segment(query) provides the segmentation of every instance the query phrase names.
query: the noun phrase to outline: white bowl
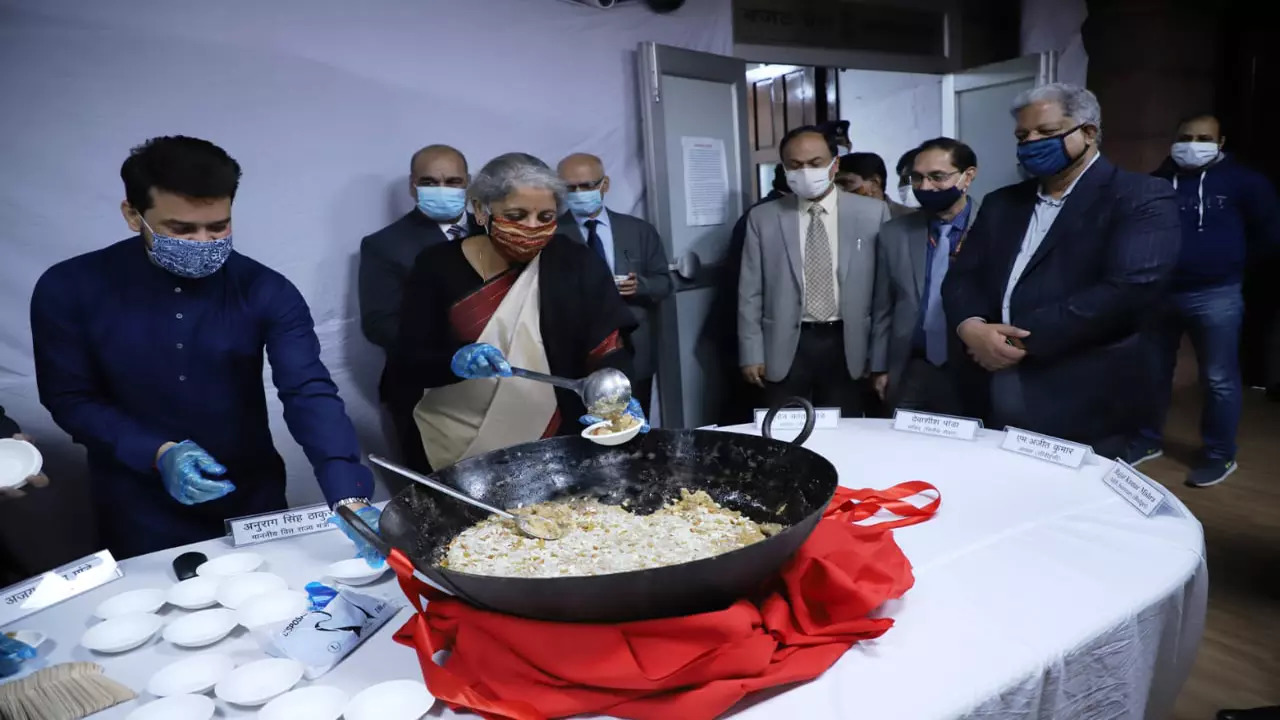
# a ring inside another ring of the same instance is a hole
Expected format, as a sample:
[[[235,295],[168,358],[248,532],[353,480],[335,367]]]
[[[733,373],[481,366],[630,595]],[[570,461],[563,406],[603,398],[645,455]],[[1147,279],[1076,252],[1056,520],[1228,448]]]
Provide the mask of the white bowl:
[[[238,625],[235,612],[224,608],[216,608],[197,612],[175,620],[164,628],[163,637],[166,641],[181,647],[203,647],[222,640]]]
[[[296,660],[279,658],[269,658],[250,663],[234,670],[215,685],[215,693],[219,699],[232,704],[247,706],[261,705],[293,688],[303,678],[304,666]]]
[[[257,720],[336,720],[341,716],[348,699],[348,694],[339,689],[326,686],[310,686],[288,692],[272,700],[259,711]]]
[[[177,583],[170,587],[166,596],[169,603],[181,608],[189,610],[198,610],[213,606],[217,603],[216,594],[221,581],[219,576],[196,576]]]
[[[594,429],[608,426],[610,421],[602,421],[585,428],[580,435],[586,439],[599,445],[610,446],[620,445],[629,441],[638,435],[642,427],[642,423],[638,422],[632,427],[620,432],[598,435],[591,434]]]
[[[219,653],[203,653],[184,658],[165,666],[151,677],[146,688],[147,692],[157,697],[164,697],[188,694],[202,694],[214,687],[217,683],[234,669],[235,663],[229,656]]]
[[[0,442],[0,488],[9,489],[17,489],[25,486],[29,477],[37,474],[42,470],[43,458],[37,447],[27,441],[4,437]]]
[[[418,720],[430,710],[435,701],[423,683],[415,680],[395,680],[372,686],[357,694],[346,707],[343,713],[344,720]]]
[[[196,572],[198,576],[209,576],[226,577],[248,573],[255,571],[263,564],[264,560],[258,553],[249,552],[242,552],[238,553],[232,553],[211,559],[197,567]]]
[[[99,618],[105,620],[125,615],[144,613],[154,613],[166,604],[166,592],[158,589],[139,589],[118,594],[100,603],[94,611],[94,615]]]
[[[186,694],[167,697],[151,702],[136,709],[127,716],[126,720],[207,720],[213,717],[215,710],[215,702],[210,698],[203,695]]]
[[[389,568],[385,565],[380,568],[371,568],[363,558],[353,558],[329,564],[325,572],[326,576],[345,584],[355,586],[366,585],[380,578]]]
[[[309,604],[307,592],[292,590],[277,590],[255,596],[248,600],[236,611],[239,624],[251,629],[275,623],[287,622],[307,612]]]
[[[91,627],[81,637],[80,644],[92,651],[103,653],[120,653],[139,647],[148,642],[161,627],[163,623],[160,617],[154,614],[139,613],[121,616],[106,620]]]
[[[255,596],[274,591],[287,589],[288,585],[285,579],[272,573],[260,572],[254,572],[241,575],[232,576],[222,581],[216,593],[218,603],[233,610],[237,609],[247,601]]]

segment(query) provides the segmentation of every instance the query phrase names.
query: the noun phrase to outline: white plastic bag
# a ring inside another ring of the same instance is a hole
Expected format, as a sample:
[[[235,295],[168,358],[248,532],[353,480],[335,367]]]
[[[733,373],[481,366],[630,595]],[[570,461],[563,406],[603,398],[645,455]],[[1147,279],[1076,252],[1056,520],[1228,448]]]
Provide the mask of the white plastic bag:
[[[306,679],[314,679],[324,675],[394,616],[402,606],[393,601],[365,595],[348,590],[341,590],[323,609],[306,612],[271,632],[265,643],[267,652],[275,656],[296,659],[304,664]]]

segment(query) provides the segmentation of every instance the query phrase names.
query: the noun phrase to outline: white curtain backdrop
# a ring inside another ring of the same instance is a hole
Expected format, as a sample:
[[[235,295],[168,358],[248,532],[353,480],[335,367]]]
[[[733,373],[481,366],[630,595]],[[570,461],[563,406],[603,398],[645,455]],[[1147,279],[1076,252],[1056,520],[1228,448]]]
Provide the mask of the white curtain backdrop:
[[[660,16],[635,3],[604,11],[552,0],[224,0],[220,2],[133,0],[97,3],[74,0],[0,0],[0,159],[0,404],[38,441],[55,485],[22,501],[0,504],[0,531],[26,555],[46,565],[89,544],[83,457],[37,401],[28,315],[32,286],[46,268],[60,260],[110,244],[129,235],[118,208],[124,194],[117,172],[130,147],[159,134],[188,134],[212,140],[228,150],[243,166],[244,176],[234,211],[237,249],[286,274],[309,301],[328,365],[367,451],[384,451],[386,442],[375,397],[382,353],[360,336],[355,282],[359,241],[412,207],[406,183],[410,153],[426,143],[451,143],[465,152],[474,170],[494,155],[511,150],[529,151],[552,164],[572,151],[600,154],[613,180],[608,204],[617,211],[641,213],[643,176],[635,59],[636,45],[645,40],[726,55],[732,52],[730,0],[693,0],[678,12]],[[314,502],[320,498],[310,468],[283,423],[273,389],[265,379],[274,410],[273,434],[289,468],[291,502]]]

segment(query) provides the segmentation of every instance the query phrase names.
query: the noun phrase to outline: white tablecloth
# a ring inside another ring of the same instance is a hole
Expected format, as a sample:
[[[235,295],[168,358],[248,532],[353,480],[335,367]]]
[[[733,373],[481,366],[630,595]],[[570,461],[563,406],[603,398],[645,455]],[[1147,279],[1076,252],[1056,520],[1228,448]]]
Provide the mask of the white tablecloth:
[[[1168,719],[1178,691],[1189,672],[1203,628],[1207,583],[1201,526],[1174,497],[1155,517],[1143,517],[1099,480],[1111,462],[1094,458],[1076,471],[999,450],[1000,433],[984,431],[976,442],[938,439],[890,431],[887,421],[842,421],[839,429],[817,431],[805,445],[834,461],[844,486],[883,488],[915,478],[935,484],[944,496],[940,512],[928,522],[895,531],[897,539],[915,567],[916,583],[904,598],[883,609],[897,624],[879,640],[858,644],[822,677],[804,685],[751,698],[735,716],[742,719],[863,717],[919,720],[957,718]],[[48,661],[93,660],[105,666],[109,675],[141,692],[151,674],[168,662],[191,653],[157,639],[144,648],[118,656],[97,656],[76,645],[98,601],[127,589],[166,586],[173,580],[168,563],[182,551],[194,548],[212,556],[230,550],[224,541],[213,541],[124,562],[127,577],[12,625],[49,633]],[[392,642],[392,634],[410,615],[406,609],[337,668],[316,682],[355,692],[383,680],[420,677],[414,652]],[[299,589],[328,563],[349,556],[350,547],[338,532],[259,545],[271,569]],[[243,662],[263,656],[242,629],[214,647]],[[253,718],[253,712],[219,703],[219,718]],[[370,590],[389,597],[400,594],[391,574]],[[100,714],[101,718],[124,718],[137,702]],[[171,607],[163,613],[173,619],[183,612]],[[431,716],[454,717],[438,708]]]

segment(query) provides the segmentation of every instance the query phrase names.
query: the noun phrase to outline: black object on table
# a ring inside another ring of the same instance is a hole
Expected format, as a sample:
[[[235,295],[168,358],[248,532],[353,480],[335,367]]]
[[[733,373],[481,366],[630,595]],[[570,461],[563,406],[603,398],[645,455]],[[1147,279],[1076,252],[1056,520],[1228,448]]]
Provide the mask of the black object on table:
[[[197,576],[196,570],[202,564],[207,561],[207,557],[203,554],[198,552],[187,552],[175,558],[172,564],[175,575],[179,581],[185,580]]]

